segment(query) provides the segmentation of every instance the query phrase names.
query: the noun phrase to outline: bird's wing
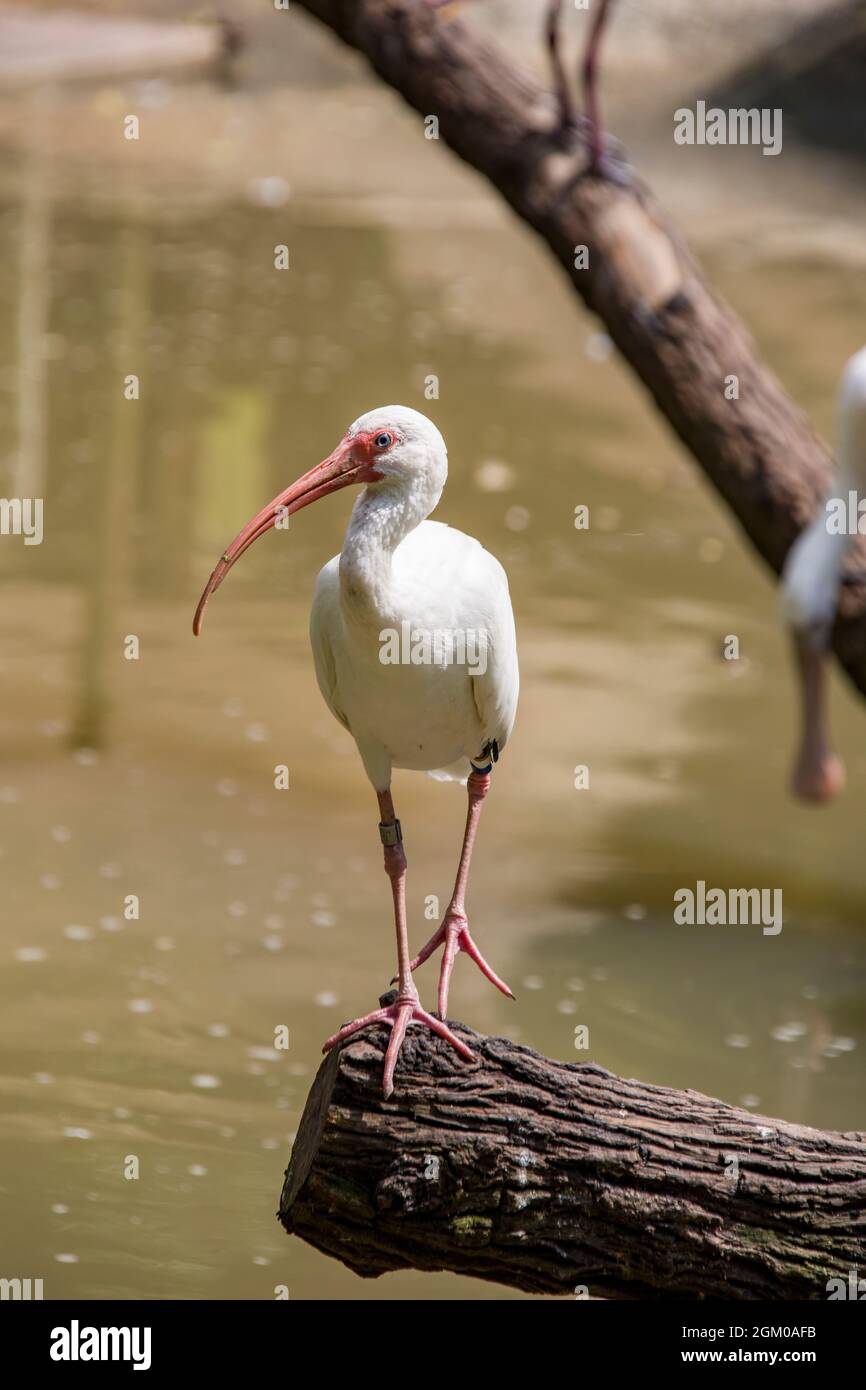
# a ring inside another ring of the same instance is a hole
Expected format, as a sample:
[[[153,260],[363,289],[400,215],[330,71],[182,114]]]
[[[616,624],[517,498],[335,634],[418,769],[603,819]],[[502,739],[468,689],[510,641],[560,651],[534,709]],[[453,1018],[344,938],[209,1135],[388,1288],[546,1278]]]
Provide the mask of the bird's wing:
[[[445,616],[451,629],[485,636],[484,659],[474,664],[484,668],[469,675],[472,696],[483,732],[480,748],[472,751],[480,753],[485,743],[495,740],[500,749],[504,747],[513,726],[519,694],[519,678],[515,628],[507,578],[503,565],[475,539],[448,525],[427,520],[417,527],[397,549],[396,556],[404,583],[412,582],[413,575],[424,575],[422,588],[413,598],[419,612],[432,603],[434,611]]]
[[[309,631],[317,681],[324,700],[335,717],[346,729],[350,729],[348,719],[340,707],[335,662],[331,637],[341,619],[338,597],[339,591],[339,556],[335,556],[324,566],[317,577],[311,610]]]
[[[476,564],[480,580],[476,594],[476,605],[483,618],[486,637],[483,670],[471,676],[472,694],[484,734],[485,743],[495,741],[500,752],[509,738],[515,720],[519,691],[519,675],[515,626],[506,573],[497,559],[480,546]]]

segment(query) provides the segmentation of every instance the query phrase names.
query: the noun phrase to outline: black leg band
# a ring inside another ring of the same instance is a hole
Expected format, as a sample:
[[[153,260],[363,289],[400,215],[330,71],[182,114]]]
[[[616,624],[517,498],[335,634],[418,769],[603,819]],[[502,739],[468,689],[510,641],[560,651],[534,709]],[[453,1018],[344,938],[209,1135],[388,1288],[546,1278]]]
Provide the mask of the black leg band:
[[[395,819],[392,821],[379,823],[379,831],[382,844],[387,847],[396,845],[402,843],[402,831],[399,819]]]

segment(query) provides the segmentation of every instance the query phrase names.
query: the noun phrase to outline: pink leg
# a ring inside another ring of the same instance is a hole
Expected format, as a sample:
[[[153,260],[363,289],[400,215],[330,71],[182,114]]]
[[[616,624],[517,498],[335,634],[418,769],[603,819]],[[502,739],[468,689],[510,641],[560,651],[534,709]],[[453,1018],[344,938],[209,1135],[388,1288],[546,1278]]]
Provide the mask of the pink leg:
[[[802,720],[801,742],[792,778],[793,791],[800,799],[817,802],[825,802],[834,798],[844,784],[844,768],[831,749],[827,727],[826,652],[814,646],[811,634],[795,634],[795,650],[801,678]]]
[[[492,969],[481,954],[470,935],[465,910],[465,896],[472,853],[482,806],[490,785],[490,774],[473,771],[468,780],[468,809],[462,849],[452,898],[444,919],[438,930],[412,961],[410,967],[413,971],[423,964],[438,947],[444,943],[444,949],[440,972],[438,995],[438,1011],[441,1018],[446,1018],[451,974],[458,953],[462,950],[474,961],[484,975],[504,994],[513,999],[514,994]]]
[[[405,877],[407,864],[398,820],[395,815],[391,793],[387,791],[378,795],[381,820],[380,831],[384,845],[385,869],[391,882],[394,906],[398,961],[398,994],[393,1004],[376,1010],[345,1025],[323,1045],[324,1053],[371,1024],[387,1023],[391,1030],[384,1066],[383,1091],[386,1099],[392,1094],[396,1062],[410,1022],[419,1022],[450,1043],[461,1056],[470,1061],[474,1060],[473,1053],[444,1023],[421,1009],[417,990],[412,979],[409,956],[405,901]]]
[[[588,172],[619,184],[628,185],[631,180],[627,168],[606,149],[598,90],[598,73],[601,44],[609,12],[610,0],[595,0],[595,12],[593,16],[588,40],[581,65],[581,74],[584,99],[584,110],[589,150]]]

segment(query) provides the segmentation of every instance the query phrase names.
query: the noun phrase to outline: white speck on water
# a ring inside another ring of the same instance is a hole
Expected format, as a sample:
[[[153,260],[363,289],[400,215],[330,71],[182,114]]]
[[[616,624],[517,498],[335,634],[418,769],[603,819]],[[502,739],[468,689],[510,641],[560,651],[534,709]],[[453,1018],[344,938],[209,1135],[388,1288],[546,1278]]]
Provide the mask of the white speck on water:
[[[49,1085],[54,1084],[56,1079],[53,1074],[46,1072],[38,1072],[33,1074],[32,1078],[35,1083],[42,1085]]]
[[[63,935],[70,940],[79,941],[93,940],[95,934],[91,928],[83,925],[73,924],[68,924],[63,929]]]
[[[576,1013],[577,1009],[576,1003],[572,1000],[564,999],[557,1003],[556,1008],[559,1013],[565,1015],[572,1015]]]
[[[237,848],[233,848],[226,851],[223,857],[226,864],[230,866],[241,866],[247,863],[247,854],[243,849]]]
[[[528,509],[522,506],[515,505],[509,508],[505,513],[504,522],[507,529],[514,532],[521,532],[525,530],[529,527],[531,519],[531,515]]]
[[[801,994],[804,999],[810,1000],[814,1000],[818,998],[820,993],[817,987],[813,985],[805,985],[801,991]]]
[[[159,936],[154,943],[156,949],[163,952],[168,952],[176,949],[176,944],[173,938],[166,936]]]
[[[122,930],[125,924],[124,920],[116,916],[104,916],[99,919],[99,924],[102,930],[109,932],[116,932]]]
[[[225,716],[234,718],[242,715],[244,707],[242,701],[235,696],[224,701],[222,711]]]
[[[100,866],[98,872],[101,877],[111,880],[116,880],[120,878],[123,872],[121,866],[115,862],[109,861]]]
[[[90,1045],[98,1045],[101,1041],[101,1035],[94,1031],[89,1030],[82,1033],[82,1041]]]
[[[247,195],[250,202],[266,207],[272,208],[281,207],[289,200],[291,193],[290,185],[283,177],[276,175],[254,178],[247,186]]]
[[[278,932],[283,930],[285,926],[285,919],[279,914],[273,913],[267,915],[264,919],[263,925],[270,931]]]
[[[42,962],[47,959],[48,954],[46,950],[40,947],[19,947],[14,952],[14,958],[18,961],[24,963]]]
[[[274,935],[268,935],[263,938],[261,943],[264,949],[272,952],[276,952],[284,949],[285,943],[281,937]]]
[[[339,998],[337,994],[331,991],[320,991],[314,998],[314,1002],[321,1007],[334,1007],[339,1002]]]
[[[190,1079],[191,1083],[195,1088],[202,1089],[215,1089],[220,1087],[222,1083],[218,1077],[210,1074],[195,1074]]]
[[[771,1037],[775,1040],[782,1042],[791,1042],[799,1039],[806,1035],[807,1031],[806,1025],[798,1021],[794,1021],[789,1023],[778,1026],[771,1031]]]
[[[247,1048],[247,1056],[257,1060],[271,1062],[278,1062],[281,1058],[282,1054],[272,1047],[256,1046],[251,1046]]]
[[[312,925],[316,927],[326,928],[330,928],[336,925],[337,921],[336,915],[332,912],[322,910],[318,910],[312,914],[310,920]]]
[[[256,1062],[252,1062],[247,1065],[246,1070],[249,1075],[256,1076],[261,1076],[265,1075],[266,1069],[261,1063]]]
[[[760,1104],[760,1098],[756,1095],[751,1093],[747,1093],[740,1098],[739,1104],[745,1108],[757,1108]]]
[[[61,825],[57,825],[52,828],[51,833],[52,839],[58,843],[68,843],[71,838],[71,832],[68,827]]]
[[[528,990],[537,991],[544,988],[544,982],[541,976],[533,975],[529,975],[524,978],[522,982],[523,986]]]
[[[63,1133],[64,1137],[72,1138],[82,1140],[89,1140],[94,1137],[93,1132],[85,1128],[81,1127],[68,1126],[64,1128]]]
[[[724,1040],[726,1046],[735,1049],[744,1049],[751,1046],[751,1039],[745,1034],[732,1033],[727,1035]]]
[[[130,1119],[132,1112],[128,1109],[124,1107],[115,1107],[113,1111],[114,1117],[122,1121]]]
[[[206,1032],[214,1038],[224,1038],[230,1035],[229,1027],[223,1023],[218,1022],[208,1025]]]
[[[480,464],[476,469],[474,475],[474,481],[476,486],[480,491],[488,493],[501,493],[509,490],[513,487],[515,479],[515,472],[512,466],[505,462],[495,459],[489,459]]]
[[[849,1037],[842,1036],[831,1038],[829,1045],[837,1052],[842,1053],[854,1051],[856,1047],[856,1039]]]
[[[155,1005],[151,1000],[143,998],[135,998],[127,1001],[127,1009],[131,1012],[139,1014],[148,1014],[154,1011]]]
[[[254,742],[266,742],[270,736],[269,730],[262,723],[251,723],[246,728],[244,732],[247,739]]]
[[[597,982],[606,982],[609,977],[609,972],[607,968],[603,967],[595,967],[591,972],[591,978]]]
[[[50,891],[55,891],[61,886],[62,880],[59,875],[51,873],[46,873],[39,878],[40,886],[43,890]]]
[[[259,1266],[268,1266],[272,1262],[268,1258],[261,1256],[257,1256],[252,1259],[252,1264]]]
[[[54,1203],[50,1209],[53,1214],[60,1215],[68,1214],[69,1210],[68,1205],[61,1203]]]
[[[645,906],[637,903],[633,903],[626,906],[623,910],[623,914],[626,919],[632,921],[641,921],[645,919],[647,915],[647,910]]]
[[[278,1140],[271,1138],[266,1138],[261,1141],[261,1147],[266,1150],[275,1150],[279,1148],[280,1144]]]
[[[207,1168],[198,1164],[193,1164],[188,1166],[187,1172],[194,1177],[202,1177],[207,1175]]]
[[[219,1131],[220,1136],[227,1139],[231,1139],[236,1137],[236,1129],[230,1126],[224,1126]]]
[[[246,903],[240,900],[236,900],[228,904],[227,909],[228,914],[234,918],[240,918],[246,916],[249,908]]]
[[[55,1261],[62,1264],[75,1264],[79,1263],[79,1255],[72,1253],[57,1253],[53,1256]]]
[[[577,977],[573,977],[566,981],[566,988],[574,992],[582,992],[585,988],[585,984],[583,980]]]
[[[223,797],[233,797],[237,795],[239,790],[238,784],[233,779],[225,778],[219,781],[216,785],[216,790],[219,795]]]
[[[98,755],[95,750],[88,748],[81,748],[76,750],[73,756],[75,761],[79,766],[86,767],[94,766],[98,761]]]
[[[0,788],[0,803],[7,804],[17,804],[20,800],[20,791],[16,788],[12,786],[4,786]]]

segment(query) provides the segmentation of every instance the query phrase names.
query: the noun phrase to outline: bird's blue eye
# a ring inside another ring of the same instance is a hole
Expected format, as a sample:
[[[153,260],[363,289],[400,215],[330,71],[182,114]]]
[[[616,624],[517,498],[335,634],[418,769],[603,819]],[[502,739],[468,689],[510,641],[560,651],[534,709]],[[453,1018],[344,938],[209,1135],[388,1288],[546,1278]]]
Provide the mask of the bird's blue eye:
[[[380,449],[386,448],[392,444],[393,440],[392,435],[386,432],[382,432],[376,437],[374,442],[376,447]]]

